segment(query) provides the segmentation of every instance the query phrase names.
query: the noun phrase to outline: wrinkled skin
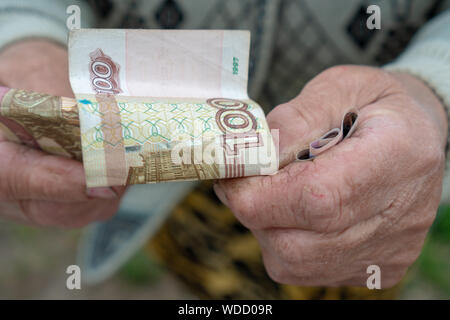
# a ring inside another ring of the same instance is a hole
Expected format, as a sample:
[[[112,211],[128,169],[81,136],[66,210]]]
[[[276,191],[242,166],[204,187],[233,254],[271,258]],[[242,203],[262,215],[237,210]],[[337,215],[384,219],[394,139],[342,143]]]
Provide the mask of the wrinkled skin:
[[[274,175],[222,180],[215,185],[216,194],[234,213],[239,220],[254,233],[259,242],[268,274],[277,282],[306,286],[335,286],[348,285],[365,286],[368,276],[365,269],[372,264],[380,266],[382,288],[391,287],[400,281],[407,269],[419,255],[427,232],[434,219],[440,199],[445,159],[444,151],[447,132],[446,114],[439,100],[425,84],[410,75],[384,71],[380,69],[356,66],[339,66],[324,71],[307,84],[297,98],[275,108],[268,116],[269,127],[280,130],[280,171]],[[359,110],[359,126],[351,137],[309,162],[293,162],[296,153],[308,143],[330,129],[338,126],[344,113],[353,106]]]
[[[43,226],[74,227],[80,227],[94,221],[106,219],[112,216],[117,210],[121,196],[124,192],[124,188],[99,188],[86,190],[84,170],[80,162],[61,157],[46,154],[19,144],[7,141],[0,130],[0,217],[11,219],[19,222]],[[0,85],[69,97],[73,96],[68,77],[68,62],[66,49],[46,40],[27,40],[10,45],[0,52]]]

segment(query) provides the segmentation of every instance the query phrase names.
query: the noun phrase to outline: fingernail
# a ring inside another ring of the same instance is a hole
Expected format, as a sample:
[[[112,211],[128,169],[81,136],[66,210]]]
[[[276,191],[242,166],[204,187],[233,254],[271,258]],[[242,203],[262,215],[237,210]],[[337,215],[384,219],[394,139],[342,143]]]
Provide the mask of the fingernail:
[[[117,195],[111,188],[107,187],[99,187],[97,188],[88,188],[87,191],[87,195],[92,198],[108,199],[112,199],[117,198]]]
[[[223,190],[218,184],[214,184],[213,187],[214,190],[217,196],[225,206],[229,207],[228,203],[227,198]]]

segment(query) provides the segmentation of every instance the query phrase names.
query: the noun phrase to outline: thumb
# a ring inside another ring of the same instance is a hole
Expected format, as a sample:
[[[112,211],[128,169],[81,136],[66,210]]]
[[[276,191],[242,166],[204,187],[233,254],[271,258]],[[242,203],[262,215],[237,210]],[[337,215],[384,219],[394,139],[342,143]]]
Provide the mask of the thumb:
[[[345,113],[351,109],[357,110],[371,103],[379,98],[380,93],[384,93],[388,74],[381,70],[369,67],[353,66],[338,66],[324,71],[309,82],[297,97],[288,102],[277,107],[268,115],[267,119],[270,129],[279,129],[279,141],[280,167],[283,167],[295,160],[298,152],[309,147],[309,143],[318,138],[331,129],[339,127]]]

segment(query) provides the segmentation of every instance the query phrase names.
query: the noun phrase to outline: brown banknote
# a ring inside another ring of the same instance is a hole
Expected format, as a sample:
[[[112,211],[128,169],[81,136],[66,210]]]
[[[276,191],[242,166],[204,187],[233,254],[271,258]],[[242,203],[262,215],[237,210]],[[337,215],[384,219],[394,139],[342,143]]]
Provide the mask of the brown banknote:
[[[71,86],[78,103],[84,166],[87,186],[91,187],[160,182],[164,181],[217,179],[272,174],[278,170],[277,151],[262,108],[247,95],[250,36],[249,31],[225,30],[169,30],[81,29],[70,32],[68,47]]]
[[[59,97],[17,89],[11,89],[0,86],[0,134],[6,137],[8,140],[24,144],[32,148],[42,150],[48,153],[72,158],[77,160],[81,160],[81,149],[80,128],[77,103],[75,99],[63,97]]]

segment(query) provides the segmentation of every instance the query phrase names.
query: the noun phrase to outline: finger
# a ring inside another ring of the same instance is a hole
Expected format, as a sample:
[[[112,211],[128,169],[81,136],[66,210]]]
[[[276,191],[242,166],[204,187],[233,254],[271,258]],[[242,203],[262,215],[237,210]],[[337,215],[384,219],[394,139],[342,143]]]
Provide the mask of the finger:
[[[346,276],[345,272],[336,275],[336,270],[330,270],[329,265],[334,262],[336,256],[346,254],[341,252],[341,248],[337,249],[336,242],[334,238],[325,238],[319,234],[307,231],[295,229],[268,229],[253,232],[261,247],[264,263],[267,271],[271,278],[277,282],[307,286],[329,285],[339,277]]]
[[[39,226],[43,226],[69,228],[78,228],[83,227],[93,222],[106,220],[111,218],[117,211],[120,203],[119,199],[110,200],[92,199],[87,201],[70,203],[60,203],[51,201],[39,200],[22,200],[18,202],[23,216],[21,220],[28,224]]]
[[[392,201],[394,181],[398,185],[397,173],[398,164],[408,160],[401,159],[409,153],[404,152],[405,142],[383,145],[384,141],[392,141],[390,137],[399,135],[394,120],[391,127],[383,117],[373,116],[369,108],[361,111],[359,128],[352,137],[324,153],[311,162],[293,162],[284,167],[276,175],[224,180],[220,181],[217,187],[219,196],[232,210],[240,221],[250,229],[279,228],[296,228],[324,232],[341,230],[358,221],[364,220],[376,213],[371,208],[376,207],[382,210],[384,204],[387,208]]]
[[[67,158],[47,154],[38,150],[31,149],[22,145],[7,141],[4,141],[0,143],[0,199],[5,200],[25,200],[30,199],[66,202],[84,201],[93,198],[114,199],[118,197],[118,194],[109,188],[96,189],[87,191],[85,181],[85,174],[81,163]]]

